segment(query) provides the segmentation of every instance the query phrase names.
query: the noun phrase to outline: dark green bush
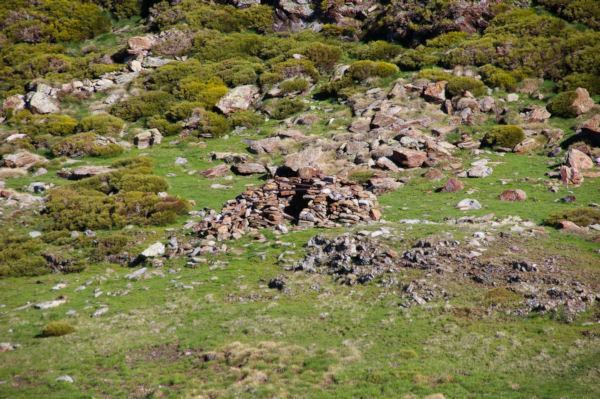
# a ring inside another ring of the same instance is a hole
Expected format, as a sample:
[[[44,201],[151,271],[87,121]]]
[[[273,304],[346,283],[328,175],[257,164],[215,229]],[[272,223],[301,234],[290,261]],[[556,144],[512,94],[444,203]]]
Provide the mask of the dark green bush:
[[[272,72],[279,75],[279,81],[281,81],[290,78],[294,78],[304,76],[310,79],[315,82],[319,80],[319,74],[310,60],[300,60],[293,59],[275,64],[272,68]]]
[[[587,89],[590,95],[600,94],[600,76],[595,74],[587,73],[573,73],[566,76],[560,81],[559,86],[561,90],[566,91],[570,90],[574,90],[579,87]]]
[[[157,116],[149,118],[146,122],[146,126],[150,128],[154,128],[158,129],[163,136],[173,136],[178,134],[183,130],[183,126],[178,123],[172,123],[167,120]]]
[[[395,62],[398,66],[404,70],[417,70],[427,66],[431,66],[436,65],[439,60],[439,57],[432,55],[428,49],[421,45],[415,49],[410,49],[406,51],[397,58]]]
[[[592,224],[596,224],[600,223],[600,210],[590,207],[577,207],[553,212],[549,214],[544,223],[551,226],[558,227],[561,221],[570,221],[579,226],[586,227]]]
[[[336,46],[327,45],[320,43],[312,43],[304,50],[303,54],[321,71],[326,73],[330,71],[342,56],[342,50]]]
[[[79,122],[79,131],[93,131],[98,134],[102,135],[111,134],[115,134],[121,132],[124,126],[124,121],[117,117],[107,114],[99,114],[95,115],[91,115],[84,118]]]
[[[512,125],[505,125],[503,126],[497,126],[493,128],[485,134],[482,140],[482,144],[485,146],[494,147],[513,148],[525,139],[525,133],[521,127]]]
[[[32,239],[24,235],[14,234],[0,236],[0,277],[15,276],[34,276],[49,273],[51,270],[47,267],[45,259],[38,254],[42,247],[39,240]]]
[[[204,116],[201,119],[198,128],[199,133],[211,134],[213,138],[214,137],[219,137],[223,135],[230,130],[231,126],[228,120],[225,116],[210,111],[206,111]]]
[[[296,99],[286,99],[277,100],[269,104],[270,112],[269,112],[272,117],[276,119],[284,119],[291,115],[299,112],[303,110],[305,106],[300,100]]]
[[[109,196],[99,192],[90,190],[79,191],[67,188],[59,188],[51,191],[48,196],[48,201],[44,210],[44,214],[50,223],[52,229],[63,229],[76,230],[121,228],[127,224],[148,225],[166,224],[174,221],[178,215],[187,213],[189,209],[189,203],[181,198],[169,196],[162,198],[153,193],[134,191],[124,192]]]
[[[115,255],[121,253],[125,248],[131,239],[128,235],[120,233],[116,233],[107,236],[99,237],[94,241],[94,245],[91,251],[91,255],[97,260],[102,260],[111,255]]]
[[[567,118],[572,118],[577,116],[577,112],[576,108],[572,105],[574,100],[578,97],[575,91],[566,91],[559,94],[552,99],[547,106],[548,111],[553,115],[562,117]]]
[[[112,105],[108,110],[111,114],[127,121],[131,121],[133,122],[140,118],[159,114],[163,113],[168,106],[175,101],[175,100],[171,94],[161,91],[153,91],[144,93],[140,96],[131,98],[123,102]]]
[[[142,192],[151,192],[155,193],[167,191],[170,185],[165,178],[159,176],[146,174],[137,174],[125,173],[120,176],[117,174],[113,174],[109,179],[109,183],[116,191],[121,192],[137,191]]]
[[[447,94],[451,97],[457,96],[461,96],[465,91],[468,91],[475,96],[480,96],[486,93],[485,85],[480,81],[469,77],[459,76],[453,76],[448,82],[446,89]]]
[[[401,46],[384,41],[374,41],[364,44],[359,44],[348,49],[348,54],[352,57],[361,60],[370,60],[374,61],[383,60],[391,60],[401,53],[402,49]]]
[[[55,337],[67,335],[74,332],[75,328],[71,324],[67,322],[54,321],[49,323],[44,326],[42,332],[42,336],[47,337]]]

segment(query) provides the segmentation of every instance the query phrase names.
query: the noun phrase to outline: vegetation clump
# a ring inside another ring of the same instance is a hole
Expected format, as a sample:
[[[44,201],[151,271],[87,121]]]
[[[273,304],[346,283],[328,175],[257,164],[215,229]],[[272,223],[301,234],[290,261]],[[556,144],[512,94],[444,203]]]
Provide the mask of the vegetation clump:
[[[67,156],[78,157],[80,158],[89,155],[97,157],[102,156],[107,156],[107,157],[119,155],[124,151],[120,145],[110,142],[106,139],[93,133],[81,133],[63,139],[52,146],[52,152],[54,156]]]
[[[521,127],[513,125],[505,125],[503,126],[497,126],[493,128],[485,134],[482,140],[482,144],[485,146],[494,147],[513,148],[525,139],[525,133]]]
[[[577,116],[577,109],[573,105],[574,100],[578,97],[575,91],[566,91],[559,94],[551,100],[547,107],[549,111],[552,115],[558,116],[566,118],[572,118]]]
[[[47,337],[57,337],[67,335],[72,333],[76,330],[71,324],[67,322],[58,321],[54,321],[49,323],[44,326],[42,332],[42,336]]]
[[[577,207],[575,208],[571,208],[550,213],[545,220],[545,224],[556,227],[558,227],[561,221],[570,221],[581,227],[586,227],[590,225],[600,223],[600,210],[590,207]]]

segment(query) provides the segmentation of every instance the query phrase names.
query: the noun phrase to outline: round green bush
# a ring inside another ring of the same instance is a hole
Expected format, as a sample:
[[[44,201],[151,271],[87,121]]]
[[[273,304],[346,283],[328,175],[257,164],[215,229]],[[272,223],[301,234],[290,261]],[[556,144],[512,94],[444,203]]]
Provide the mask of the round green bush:
[[[550,113],[555,116],[559,116],[565,118],[572,118],[577,116],[577,112],[576,108],[572,105],[574,100],[578,97],[575,91],[566,91],[559,94],[552,99],[548,105],[547,108]]]
[[[468,91],[475,96],[479,96],[484,95],[486,91],[485,86],[482,82],[475,79],[469,77],[459,76],[455,76],[450,79],[446,87],[446,93],[451,97],[457,96],[461,96],[466,91]]]
[[[485,146],[494,147],[514,148],[518,144],[524,140],[526,136],[522,128],[514,125],[506,125],[504,126],[497,126],[486,133],[482,140],[482,144]]]
[[[63,336],[74,332],[75,328],[71,324],[67,322],[50,322],[43,327],[42,334],[45,337],[54,337]]]

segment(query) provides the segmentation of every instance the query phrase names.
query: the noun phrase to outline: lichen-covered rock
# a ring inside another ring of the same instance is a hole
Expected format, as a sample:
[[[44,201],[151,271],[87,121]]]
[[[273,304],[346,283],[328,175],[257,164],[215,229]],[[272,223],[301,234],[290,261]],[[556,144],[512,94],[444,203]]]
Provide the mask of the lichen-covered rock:
[[[242,86],[239,86],[231,90],[223,97],[219,101],[216,105],[216,108],[220,110],[224,114],[228,116],[239,110],[248,110],[257,99],[259,92],[259,87],[252,85],[246,85]]]

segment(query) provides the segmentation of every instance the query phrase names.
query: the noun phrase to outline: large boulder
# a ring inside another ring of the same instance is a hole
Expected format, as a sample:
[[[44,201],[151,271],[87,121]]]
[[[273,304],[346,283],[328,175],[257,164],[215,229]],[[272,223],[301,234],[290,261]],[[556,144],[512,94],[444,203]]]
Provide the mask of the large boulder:
[[[402,148],[400,149],[394,149],[391,158],[395,163],[402,167],[412,168],[419,167],[424,163],[427,158],[427,153],[423,151]]]
[[[59,106],[56,100],[49,95],[42,92],[29,92],[26,96],[26,100],[28,104],[29,109],[33,112],[40,114],[44,114],[55,113],[60,110]]]
[[[583,170],[593,168],[594,164],[591,158],[583,152],[573,148],[568,150],[566,161],[567,165],[580,171]]]
[[[257,154],[269,153],[269,154],[273,152],[279,146],[280,142],[280,137],[272,137],[259,140],[251,141],[249,145],[250,151]]]
[[[239,110],[248,110],[257,98],[259,94],[259,88],[254,85],[246,85],[242,86],[239,86],[231,90],[223,97],[219,101],[216,105],[216,108],[220,110],[224,114],[228,116]]]
[[[454,177],[453,177],[449,179],[441,190],[443,192],[455,192],[463,190],[463,185],[461,181]]]
[[[318,162],[322,155],[322,150],[318,147],[310,147],[300,152],[293,154],[286,157],[284,162],[284,166],[294,172],[298,172],[299,169],[308,167],[311,168],[320,168],[321,166]]]
[[[241,175],[262,174],[266,173],[267,171],[265,167],[262,164],[249,162],[250,163],[243,163],[234,165],[232,169],[236,173]]]
[[[589,138],[591,143],[597,146],[600,146],[600,113],[591,118],[581,125],[580,129],[582,134],[588,138]]]
[[[589,112],[592,107],[596,104],[594,103],[593,99],[591,99],[587,90],[583,88],[576,88],[575,92],[577,96],[571,105],[577,110],[577,114],[583,114]]]

